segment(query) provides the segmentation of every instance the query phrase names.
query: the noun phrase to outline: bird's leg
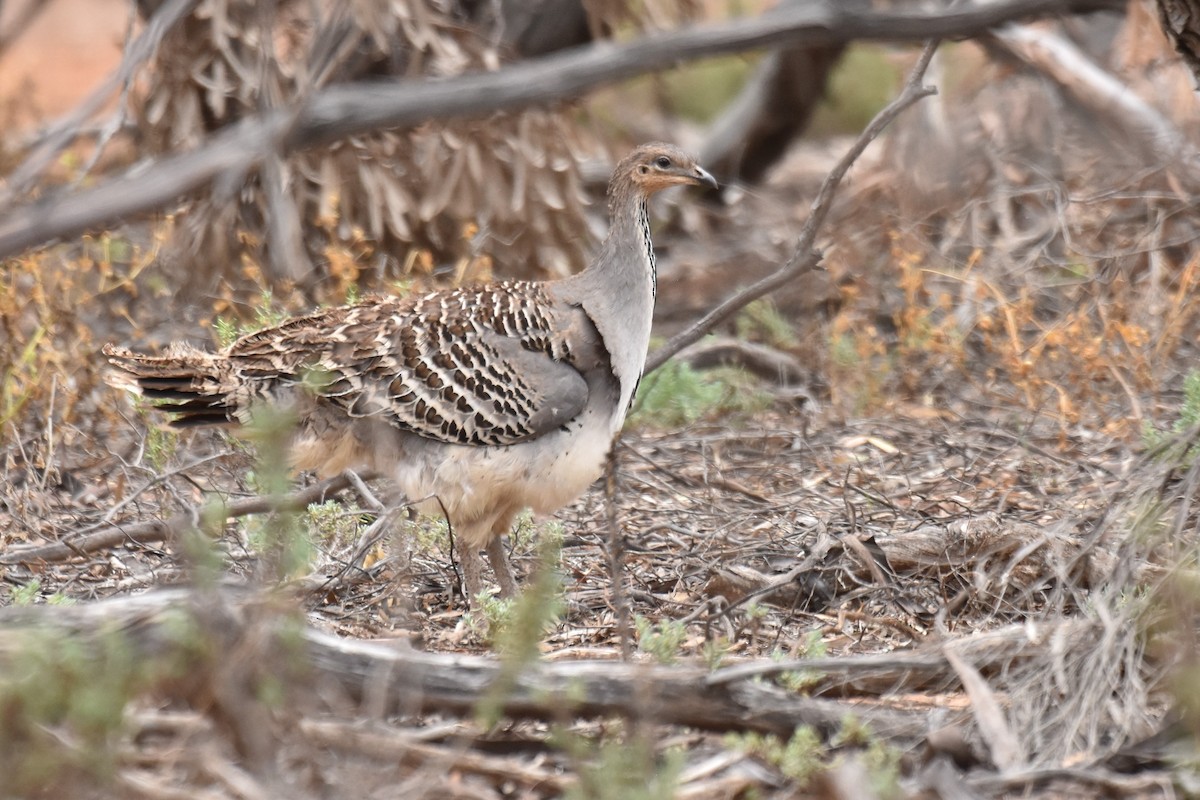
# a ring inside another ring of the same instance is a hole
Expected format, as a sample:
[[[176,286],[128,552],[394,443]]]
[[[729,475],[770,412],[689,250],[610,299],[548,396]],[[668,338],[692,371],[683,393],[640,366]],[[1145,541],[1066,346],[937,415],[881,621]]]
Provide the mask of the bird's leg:
[[[459,547],[463,576],[463,586],[467,607],[473,609],[477,607],[478,602],[477,597],[486,590],[483,577],[484,562],[479,550],[460,541]]]
[[[500,597],[511,598],[516,596],[517,590],[516,582],[512,573],[503,542],[503,537],[494,532],[487,545],[487,554],[496,576],[500,589]]]

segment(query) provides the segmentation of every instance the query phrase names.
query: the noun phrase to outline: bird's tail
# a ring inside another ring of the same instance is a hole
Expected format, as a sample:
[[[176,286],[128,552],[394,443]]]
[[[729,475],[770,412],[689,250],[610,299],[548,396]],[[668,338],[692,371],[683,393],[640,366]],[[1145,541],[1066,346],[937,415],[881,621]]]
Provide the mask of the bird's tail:
[[[161,355],[142,354],[107,344],[102,350],[113,368],[104,375],[110,385],[144,397],[174,416],[169,424],[179,428],[203,425],[224,424],[238,421],[239,396],[238,382],[232,379],[229,363],[222,356],[208,353],[187,345],[171,344]]]

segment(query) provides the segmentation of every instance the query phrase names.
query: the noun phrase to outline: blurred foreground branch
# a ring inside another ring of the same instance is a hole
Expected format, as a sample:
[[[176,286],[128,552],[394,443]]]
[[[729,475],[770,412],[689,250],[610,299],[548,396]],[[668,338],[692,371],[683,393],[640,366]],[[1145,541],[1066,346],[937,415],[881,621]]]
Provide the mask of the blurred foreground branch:
[[[533,662],[522,666],[502,704],[504,714],[513,718],[561,720],[564,716],[623,716],[712,730],[754,730],[788,736],[800,725],[811,725],[825,736],[836,734],[851,713],[888,741],[916,744],[931,730],[927,707],[906,711],[854,700],[907,687],[954,685],[957,681],[942,644],[909,652],[788,662],[753,662],[711,673],[705,665],[659,666],[602,661]],[[489,694],[507,665],[495,658],[426,652],[334,636],[306,626],[297,630],[295,618],[279,613],[258,613],[278,606],[251,592],[229,587],[212,591],[162,590],[75,607],[49,606],[11,608],[0,611],[0,669],[21,650],[21,631],[60,632],[81,646],[102,648],[104,636],[118,635],[135,659],[180,659],[198,643],[179,640],[180,612],[193,613],[227,652],[242,652],[248,662],[269,671],[280,640],[301,645],[288,672],[297,679],[328,690],[335,686],[354,704],[368,703],[378,714],[441,712],[470,715]],[[1063,622],[1032,635],[1027,626],[1014,626],[944,645],[985,674],[1041,653],[1051,641],[1082,648],[1094,643],[1097,626],[1086,622]],[[762,678],[801,669],[823,684],[822,674],[834,675],[844,700],[807,697],[776,687]],[[298,696],[322,695],[301,691]]]
[[[190,512],[182,512],[168,519],[150,519],[135,523],[107,522],[86,533],[75,534],[72,538],[50,544],[28,547],[13,546],[0,554],[0,565],[29,564],[66,561],[73,557],[115,548],[128,544],[149,545],[172,541],[195,524],[195,515]],[[320,482],[304,489],[282,497],[254,496],[229,503],[224,509],[225,519],[272,512],[298,511],[352,485],[353,478],[347,473]]]
[[[479,118],[498,111],[574,99],[587,90],[693,59],[760,48],[786,42],[834,43],[857,39],[894,42],[970,36],[1011,21],[1042,16],[1124,8],[1120,0],[1013,0],[919,13],[859,11],[832,3],[810,4],[717,25],[697,26],[620,45],[603,43],[524,62],[493,72],[446,79],[405,80],[387,84],[356,83],[332,87],[315,94],[303,108],[281,110],[247,118],[193,151],[137,167],[90,190],[61,196],[53,195],[9,211],[0,221],[0,258],[100,225],[113,224],[125,217],[161,209],[188,193],[219,180],[235,186],[272,155],[325,144],[345,137],[385,128],[407,128],[432,119]]]

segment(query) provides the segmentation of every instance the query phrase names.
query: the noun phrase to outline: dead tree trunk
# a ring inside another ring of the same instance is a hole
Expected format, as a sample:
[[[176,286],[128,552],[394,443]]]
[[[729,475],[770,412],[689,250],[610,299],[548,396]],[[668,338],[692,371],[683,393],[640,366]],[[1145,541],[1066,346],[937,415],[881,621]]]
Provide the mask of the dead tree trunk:
[[[765,57],[743,90],[714,123],[700,159],[724,179],[750,183],[757,183],[783,155],[792,141],[804,132],[825,92],[829,77],[845,49],[846,42],[799,42],[775,49]],[[846,5],[863,5],[858,0]]]

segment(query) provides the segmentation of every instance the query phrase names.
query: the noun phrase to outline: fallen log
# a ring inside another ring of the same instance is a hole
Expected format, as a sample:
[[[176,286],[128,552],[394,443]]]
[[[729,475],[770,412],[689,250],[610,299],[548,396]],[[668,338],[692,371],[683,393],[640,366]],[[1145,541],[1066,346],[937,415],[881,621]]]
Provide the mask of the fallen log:
[[[613,716],[720,731],[758,731],[788,736],[799,726],[810,725],[827,738],[836,734],[852,716],[885,739],[908,746],[920,742],[931,727],[928,711],[891,708],[868,699],[838,700],[802,696],[760,679],[709,681],[710,670],[701,666],[665,666],[600,660],[512,664],[498,657],[425,652],[391,644],[341,638],[302,624],[279,595],[230,586],[203,590],[169,589],[73,607],[41,606],[0,610],[0,675],[15,662],[29,636],[61,636],[86,652],[101,652],[115,640],[132,651],[126,656],[137,663],[189,664],[186,677],[167,670],[149,670],[147,674],[172,675],[142,688],[182,699],[236,697],[242,710],[249,694],[241,689],[257,685],[264,676],[289,681],[289,697],[321,698],[332,704],[347,702],[382,714],[475,714],[485,700],[508,718],[553,720]]]

